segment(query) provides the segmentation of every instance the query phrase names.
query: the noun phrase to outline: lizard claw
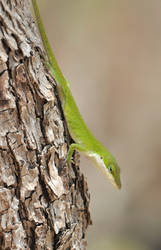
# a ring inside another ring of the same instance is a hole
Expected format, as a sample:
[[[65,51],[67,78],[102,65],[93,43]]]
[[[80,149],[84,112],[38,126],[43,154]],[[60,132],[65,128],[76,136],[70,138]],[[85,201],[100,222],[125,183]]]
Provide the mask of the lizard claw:
[[[70,157],[67,157],[66,162],[69,164],[74,164],[74,162],[73,157],[69,158]]]

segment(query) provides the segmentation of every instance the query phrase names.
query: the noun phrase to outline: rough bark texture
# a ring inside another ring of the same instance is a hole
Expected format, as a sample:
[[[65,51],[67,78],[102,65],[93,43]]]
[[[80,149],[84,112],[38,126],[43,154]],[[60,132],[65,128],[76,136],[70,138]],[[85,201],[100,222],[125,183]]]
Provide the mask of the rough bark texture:
[[[54,81],[45,67],[43,57],[43,48],[35,24],[31,15],[31,3],[27,0],[1,0],[0,3],[0,249],[86,249],[85,232],[87,227],[90,222],[90,217],[88,209],[89,203],[89,196],[86,182],[79,170],[79,155],[75,154],[75,164],[68,166],[64,163],[70,138],[65,127],[63,116],[57,94]]]

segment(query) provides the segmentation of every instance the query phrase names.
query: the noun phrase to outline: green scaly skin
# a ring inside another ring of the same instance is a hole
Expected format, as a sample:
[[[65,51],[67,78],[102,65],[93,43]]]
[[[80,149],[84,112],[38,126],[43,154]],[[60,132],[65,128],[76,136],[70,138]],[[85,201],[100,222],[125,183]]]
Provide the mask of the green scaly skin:
[[[63,75],[58,65],[49,43],[42,21],[36,0],[32,0],[34,10],[42,40],[47,54],[48,59],[47,63],[58,85],[58,90],[63,110],[68,128],[71,135],[75,143],[70,145],[67,157],[67,162],[71,162],[72,158],[73,151],[76,150],[84,153],[88,157],[92,159],[94,163],[105,175],[115,187],[119,189],[121,188],[120,175],[120,169],[114,157],[107,150],[93,135],[85,123],[81,115],[73,97],[69,87],[69,84]]]

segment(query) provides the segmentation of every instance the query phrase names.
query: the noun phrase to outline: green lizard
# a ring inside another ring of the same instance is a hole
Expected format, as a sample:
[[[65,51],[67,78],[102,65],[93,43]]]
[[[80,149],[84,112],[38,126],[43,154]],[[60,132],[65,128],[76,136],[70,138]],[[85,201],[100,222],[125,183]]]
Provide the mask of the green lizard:
[[[63,75],[58,65],[48,40],[41,18],[38,6],[36,0],[32,0],[33,5],[35,14],[37,20],[40,33],[47,55],[48,59],[47,63],[50,68],[53,75],[57,83],[58,87],[58,91],[61,102],[68,129],[74,142],[70,146],[68,151],[67,160],[69,164],[72,160],[72,155],[74,150],[84,153],[87,157],[91,158],[94,163],[105,175],[115,187],[119,189],[121,188],[120,175],[120,169],[115,159],[97,139],[93,135],[85,123],[80,113],[70,90],[68,82]]]

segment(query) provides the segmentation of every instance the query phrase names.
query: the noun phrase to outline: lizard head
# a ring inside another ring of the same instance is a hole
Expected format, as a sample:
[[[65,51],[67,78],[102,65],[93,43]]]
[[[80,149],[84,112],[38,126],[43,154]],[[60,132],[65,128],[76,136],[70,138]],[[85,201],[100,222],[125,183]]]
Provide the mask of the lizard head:
[[[120,169],[116,162],[109,162],[111,163],[107,163],[105,172],[106,172],[106,175],[107,177],[116,188],[119,189],[121,188],[120,173]]]
[[[108,153],[103,152],[105,153],[101,154],[96,153],[91,155],[93,159],[95,164],[104,174],[109,180],[114,187],[118,189],[122,188],[121,187],[120,174],[120,169],[116,161],[113,157],[113,156]]]

